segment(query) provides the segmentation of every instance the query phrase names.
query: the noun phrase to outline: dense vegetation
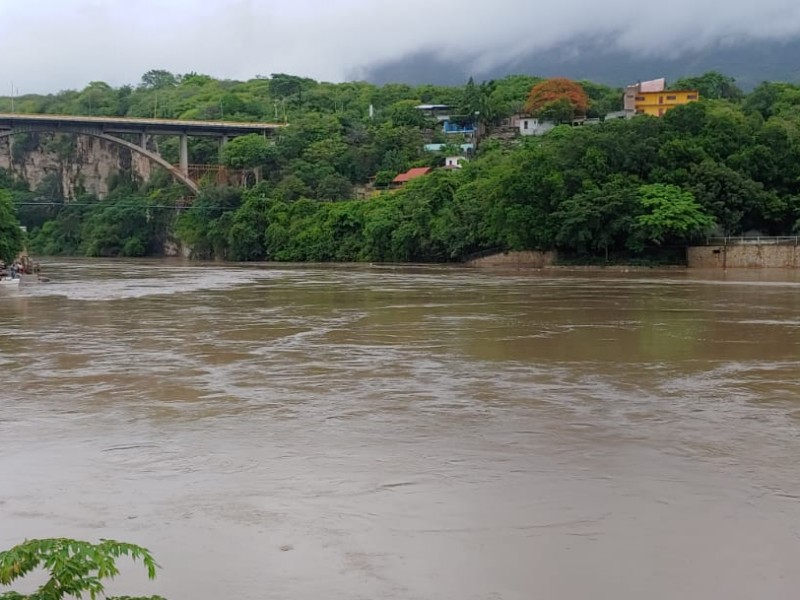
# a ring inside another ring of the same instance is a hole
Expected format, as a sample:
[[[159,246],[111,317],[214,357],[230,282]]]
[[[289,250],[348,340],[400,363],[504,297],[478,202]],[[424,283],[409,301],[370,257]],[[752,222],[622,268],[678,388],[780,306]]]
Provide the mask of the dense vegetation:
[[[23,234],[20,228],[11,194],[5,190],[0,189],[0,261],[9,264],[16,258],[23,245]]]
[[[36,253],[140,256],[159,253],[170,239],[190,246],[197,257],[219,257],[234,260],[437,261],[460,260],[471,254],[492,249],[559,249],[564,256],[633,259],[645,256],[668,257],[665,248],[678,247],[709,233],[739,234],[752,230],[774,235],[798,232],[800,214],[800,86],[767,82],[745,96],[730,79],[715,73],[674,83],[673,87],[697,87],[705,99],[670,111],[662,118],[640,117],[581,127],[560,126],[544,136],[507,143],[492,137],[502,119],[522,109],[539,79],[523,75],[457,88],[356,83],[330,84],[284,75],[235,83],[192,74],[180,77],[153,70],[137,88],[114,88],[95,82],[82,91],[17,99],[19,109],[40,112],[239,119],[289,120],[273,143],[255,135],[236,139],[226,147],[220,158],[232,168],[259,168],[264,180],[246,190],[206,185],[188,210],[173,210],[184,191],[163,176],[142,185],[122,173],[104,200],[83,196],[65,203],[56,181],[46,181],[34,192],[6,174],[0,185],[10,190],[19,207],[19,219],[31,229]],[[438,166],[452,146],[467,140],[446,135],[413,106],[421,102],[452,104],[465,119],[477,114],[487,127],[477,156],[461,170],[438,170],[397,190],[374,191],[411,166]],[[583,81],[589,118],[620,108],[620,91]],[[202,139],[191,146],[192,162],[217,162],[218,148]],[[431,142],[447,143],[442,153],[426,153],[422,147]],[[174,149],[166,139],[159,148],[167,158]],[[548,92],[547,103],[560,101]]]

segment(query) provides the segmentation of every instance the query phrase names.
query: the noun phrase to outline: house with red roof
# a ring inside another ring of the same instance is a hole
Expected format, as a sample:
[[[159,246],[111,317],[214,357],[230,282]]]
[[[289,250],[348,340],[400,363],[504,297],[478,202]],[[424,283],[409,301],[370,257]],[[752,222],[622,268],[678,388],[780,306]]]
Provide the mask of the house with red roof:
[[[392,187],[398,187],[403,185],[409,181],[423,176],[429,173],[432,169],[429,167],[420,167],[418,168],[413,168],[404,173],[398,174],[391,182]]]

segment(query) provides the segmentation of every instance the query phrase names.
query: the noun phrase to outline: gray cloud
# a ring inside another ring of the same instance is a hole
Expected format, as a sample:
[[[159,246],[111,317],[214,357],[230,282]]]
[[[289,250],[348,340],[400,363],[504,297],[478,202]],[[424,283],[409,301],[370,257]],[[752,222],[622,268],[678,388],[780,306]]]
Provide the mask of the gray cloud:
[[[645,56],[657,54],[675,56],[709,45],[755,39],[788,39],[800,35],[800,4],[795,0],[762,0],[758,3],[742,0],[673,0],[657,9],[643,9],[643,5],[624,0],[607,0],[603,4],[586,0],[496,0],[489,2],[432,3],[428,0],[301,0],[290,2],[271,0],[123,0],[31,0],[15,3],[5,0],[0,5],[0,94],[13,83],[21,92],[49,92],[82,87],[91,80],[103,80],[115,85],[137,82],[141,74],[154,67],[181,73],[196,71],[239,80],[274,72],[287,72],[335,81],[368,66],[424,49],[450,61],[462,61],[480,71],[522,55],[586,37],[604,37],[619,49]]]

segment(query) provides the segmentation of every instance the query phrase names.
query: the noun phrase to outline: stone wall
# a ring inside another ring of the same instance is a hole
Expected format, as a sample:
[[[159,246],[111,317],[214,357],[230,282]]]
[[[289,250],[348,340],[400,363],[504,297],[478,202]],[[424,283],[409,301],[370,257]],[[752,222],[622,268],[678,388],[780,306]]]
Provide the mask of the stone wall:
[[[543,252],[539,251],[517,251],[513,252],[499,253],[467,261],[466,265],[477,267],[510,268],[520,269],[527,268],[542,268],[554,265],[556,254],[554,251]]]
[[[687,260],[689,268],[800,268],[800,246],[794,245],[780,245],[760,244],[756,243],[724,246],[711,246],[689,247],[687,251]]]
[[[110,177],[116,173],[130,172],[141,181],[146,182],[150,178],[152,166],[147,158],[126,148],[104,140],[87,136],[40,134],[26,134],[24,151],[12,151],[12,137],[0,138],[0,167],[11,172],[17,177],[27,182],[29,189],[34,190],[45,181],[54,176],[59,183],[60,189],[66,198],[71,199],[83,191],[102,197],[108,194]]]

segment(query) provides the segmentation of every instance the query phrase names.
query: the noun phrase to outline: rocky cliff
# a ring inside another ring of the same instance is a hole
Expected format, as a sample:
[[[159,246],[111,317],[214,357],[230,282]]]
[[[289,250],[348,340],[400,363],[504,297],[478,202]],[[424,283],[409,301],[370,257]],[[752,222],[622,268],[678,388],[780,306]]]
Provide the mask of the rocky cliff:
[[[0,167],[7,170],[28,183],[30,189],[35,190],[47,182],[57,182],[61,194],[68,199],[72,199],[84,191],[103,198],[109,191],[109,183],[115,174],[130,173],[144,183],[150,179],[152,166],[147,158],[110,142],[92,137],[66,134],[29,133],[16,135],[12,138],[0,138]]]

